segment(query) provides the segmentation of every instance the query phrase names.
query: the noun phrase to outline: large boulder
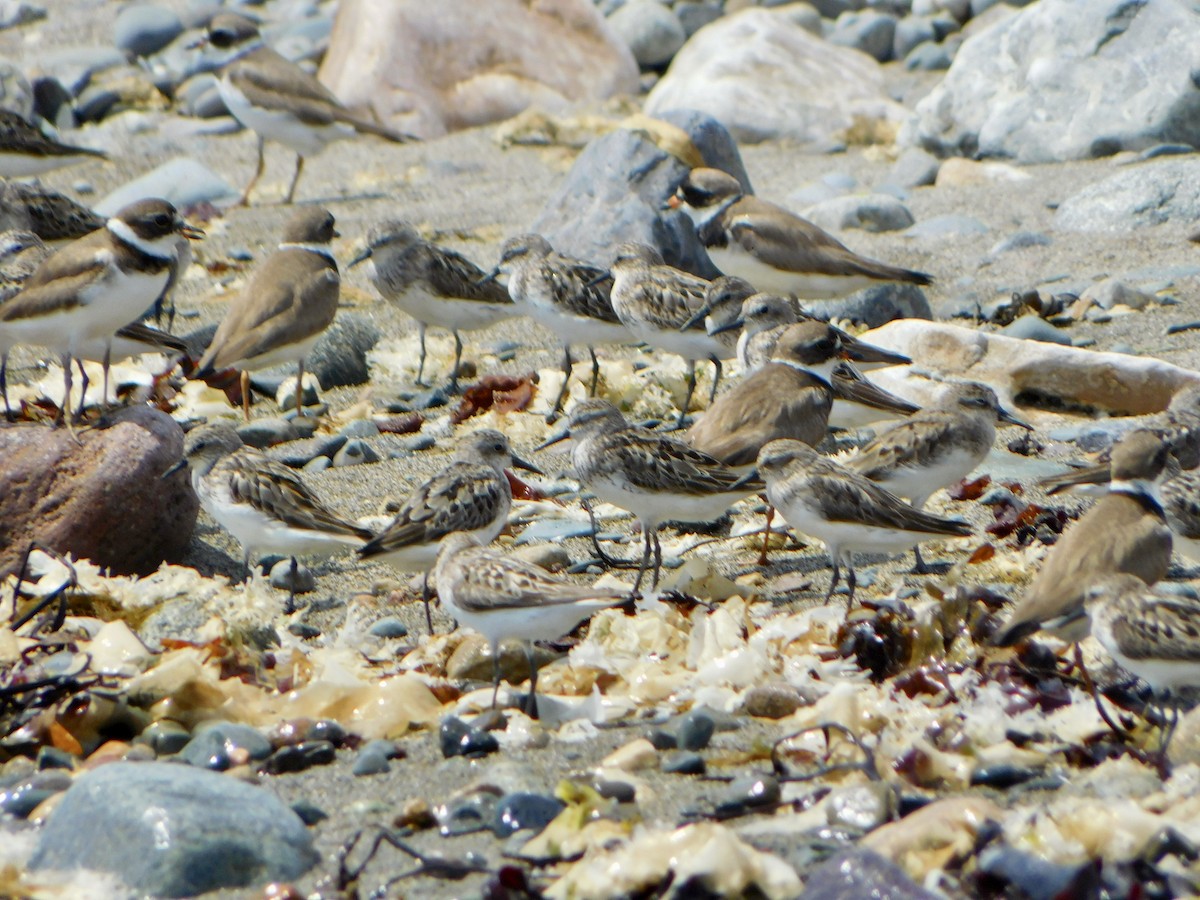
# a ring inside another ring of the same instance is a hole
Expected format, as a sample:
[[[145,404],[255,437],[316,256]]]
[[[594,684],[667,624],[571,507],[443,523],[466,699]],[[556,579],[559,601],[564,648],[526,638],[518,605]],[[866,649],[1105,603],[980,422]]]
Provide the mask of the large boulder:
[[[162,412],[148,407],[133,407],[114,414],[111,427],[79,429],[75,438],[64,428],[52,429],[44,425],[23,424],[0,428],[0,577],[14,570],[31,541],[76,558],[86,558],[119,574],[149,574],[165,560],[179,559],[188,544],[200,506],[185,471],[163,481],[162,474],[182,457],[183,433],[178,424]]]
[[[111,763],[80,776],[61,799],[40,837],[29,867],[34,870],[88,870],[112,873],[140,896],[188,897],[223,888],[260,887],[272,881],[289,881],[302,875],[319,859],[301,818],[269,791],[229,776],[168,762]]]
[[[635,240],[657,247],[668,263],[708,278],[718,274],[700,243],[691,220],[681,213],[664,213],[664,204],[694,165],[704,165],[724,170],[737,177],[749,192],[751,186],[734,141],[722,125],[709,116],[689,110],[676,110],[663,113],[658,120],[642,120],[595,139],[584,149],[554,195],[550,197],[529,229],[543,234],[557,251],[607,266],[614,248],[623,241]]]
[[[1171,222],[1187,226],[1200,219],[1200,159],[1189,157],[1153,160],[1130,166],[1105,179],[1084,188],[1061,203],[1054,216],[1055,228],[1068,231],[1121,232]]]
[[[881,119],[899,123],[907,113],[888,96],[881,66],[861,51],[828,43],[797,24],[785,8],[777,10],[753,8],[723,18],[697,32],[676,55],[668,70],[647,98],[645,110],[652,116],[677,107],[700,110],[720,120],[739,141],[750,142],[781,138],[817,143],[840,142],[854,130]]]
[[[964,41],[942,83],[917,105],[915,115],[902,132],[901,142],[919,145],[939,155],[1002,156],[1033,163],[1096,157],[1170,141],[1200,146],[1200,91],[1194,74],[1200,70],[1200,10],[1185,0],[1088,0],[1043,0]]]
[[[334,29],[319,77],[347,105],[371,109],[385,124],[424,138],[509,118],[531,106],[554,113],[574,103],[638,91],[638,67],[627,45],[614,35],[590,0],[436,0],[343,0],[338,6]]]

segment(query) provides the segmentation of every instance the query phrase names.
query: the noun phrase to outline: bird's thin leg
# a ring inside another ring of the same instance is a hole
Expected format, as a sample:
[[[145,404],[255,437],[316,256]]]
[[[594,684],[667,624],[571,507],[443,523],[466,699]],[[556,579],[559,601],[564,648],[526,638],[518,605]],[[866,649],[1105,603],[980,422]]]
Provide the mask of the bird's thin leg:
[[[243,206],[248,206],[250,196],[259,179],[265,170],[265,164],[264,139],[259,136],[257,144],[257,160],[255,172],[250,181],[246,186],[238,205]]]
[[[652,548],[649,527],[643,523],[643,552],[637,576],[634,587],[634,592],[639,591],[642,581],[651,559]]]
[[[418,322],[418,330],[420,346],[418,371],[415,383],[419,386],[427,386],[423,379],[423,373],[426,360],[426,335],[427,327],[424,322]]]
[[[827,603],[832,597],[840,578],[839,552],[835,551],[830,552],[833,565],[833,570],[829,588],[825,597]]]
[[[297,557],[293,555],[290,561],[289,584],[289,594],[287,602],[285,606],[285,614],[291,615],[296,611],[295,600],[296,593],[295,587],[298,576],[298,564]]]
[[[295,399],[295,407],[298,415],[303,408],[303,388],[305,369],[304,359],[300,359],[298,363],[297,377]]]
[[[662,550],[657,528],[655,528],[652,533],[655,557],[653,574],[652,579],[652,590],[657,589],[662,567]]]
[[[304,167],[304,157],[298,153],[294,174],[284,200],[285,204],[292,204],[294,195]]]
[[[1092,698],[1100,718],[1119,739],[1126,740],[1130,734],[1113,720],[1104,706],[1097,686],[1085,665],[1080,644],[1077,641],[1074,645],[1074,664],[1079,673],[1084,687]]]
[[[245,422],[250,422],[251,417],[250,410],[251,406],[250,395],[250,378],[248,370],[243,370],[240,374],[240,384],[242,395],[242,403]]]
[[[759,557],[757,563],[758,566],[763,567],[768,564],[768,560],[769,540],[771,532],[771,527],[775,512],[774,505],[768,504],[765,516],[765,521],[764,534]]]
[[[431,593],[429,585],[429,574],[426,570],[423,580],[422,594],[428,631],[430,635],[434,635],[431,610]]]
[[[491,648],[493,664],[494,686],[492,702],[492,709],[497,708],[498,695],[498,691],[501,678],[500,657],[499,643],[493,643]]]
[[[455,329],[452,333],[454,338],[455,346],[455,354],[454,365],[451,376],[450,389],[453,394],[459,393],[459,369],[461,364],[461,360],[463,345],[459,332]]]
[[[569,344],[564,344],[563,367],[564,379],[561,387],[556,397],[551,410],[545,417],[546,422],[551,423],[557,418],[561,410],[569,385],[569,380],[571,375],[572,363]]]
[[[538,715],[537,697],[536,690],[538,669],[532,653],[530,644],[525,643],[524,648],[527,661],[530,673],[530,685],[529,694],[527,698],[525,712],[530,718],[537,719]]]
[[[81,378],[80,402],[74,415],[77,420],[82,420],[86,409],[86,392],[90,384],[90,380],[82,359],[78,359],[74,361],[78,367]]]
[[[678,417],[674,426],[674,430],[678,430],[683,428],[686,421],[696,383],[696,364],[695,360],[688,360],[688,377],[686,395]]]
[[[0,354],[0,392],[3,396],[3,400],[6,420],[13,419],[12,411],[7,392],[7,372],[8,352]]]
[[[913,549],[915,562],[911,573],[920,575],[927,574],[929,570],[921,555],[919,545],[914,545]]]
[[[714,377],[708,401],[710,407],[713,403],[721,380],[723,369],[722,361],[714,357],[710,359],[714,366]]]
[[[55,419],[55,427],[64,422],[69,432],[74,435],[72,417],[70,410],[70,397],[73,378],[72,372],[73,358],[68,352],[60,357],[64,373],[64,398]]]
[[[590,396],[595,397],[597,392],[600,366],[594,347],[590,346],[588,348],[592,364],[592,376],[590,388]]]
[[[111,339],[106,345],[102,363],[103,380],[102,384],[103,390],[101,401],[101,416],[103,416],[109,411],[109,382],[111,358]]]
[[[857,583],[854,565],[853,552],[847,553],[847,584],[848,588],[847,615],[848,615],[853,605],[856,586]]]

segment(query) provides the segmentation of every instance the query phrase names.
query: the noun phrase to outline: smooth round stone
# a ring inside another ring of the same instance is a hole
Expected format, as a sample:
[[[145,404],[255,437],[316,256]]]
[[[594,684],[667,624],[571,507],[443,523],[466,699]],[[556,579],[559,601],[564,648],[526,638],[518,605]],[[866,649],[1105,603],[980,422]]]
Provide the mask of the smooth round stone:
[[[276,402],[280,409],[285,411],[296,409],[296,377],[288,377],[281,381],[275,395]],[[319,385],[316,379],[311,373],[307,373],[304,378],[301,394],[301,407],[305,408],[313,406],[320,402]]]
[[[102,215],[112,215],[127,204],[148,197],[162,197],[180,208],[199,205],[206,202],[219,206],[235,202],[240,198],[240,192],[213,171],[196,159],[181,156],[164,163],[153,170],[120,187],[95,204],[95,211]]]
[[[46,799],[69,788],[73,780],[67,772],[61,769],[55,769],[36,773],[0,791],[0,812],[24,819]]]
[[[694,710],[687,713],[676,726],[675,733],[678,749],[689,751],[701,750],[707,747],[715,730],[715,723],[713,719],[708,713],[698,710]]]
[[[434,389],[415,395],[412,400],[412,407],[418,410],[423,409],[438,408],[446,405],[449,401],[449,397],[446,391],[441,388],[434,388]]]
[[[325,741],[306,741],[298,744],[282,747],[263,762],[261,770],[270,774],[294,773],[306,770],[314,766],[332,764],[336,758],[336,750],[332,743]]]
[[[655,749],[660,751],[665,750],[676,749],[678,745],[676,736],[673,732],[662,729],[653,729],[647,736],[649,740]]]
[[[455,716],[449,716],[443,719],[439,727],[439,741],[442,754],[446,758],[457,756],[463,756],[472,758],[485,756],[499,750],[499,743],[492,734],[470,726]]]
[[[838,789],[826,802],[827,821],[831,825],[851,828],[865,832],[873,829],[889,821],[895,808],[895,796],[890,787],[882,783],[869,783]]]
[[[323,456],[316,456],[307,462],[302,466],[302,470],[307,473],[319,473],[329,468],[333,465],[333,461],[329,457]]]
[[[322,402],[304,406],[299,410],[292,408],[284,412],[283,417],[294,425],[302,438],[312,438],[320,424],[320,419],[328,413],[329,405]]]
[[[1001,334],[1011,337],[1070,346],[1071,340],[1069,335],[1051,325],[1039,316],[1033,315],[1025,315],[1018,318],[1000,330]]]
[[[554,797],[528,792],[519,792],[504,796],[496,808],[492,828],[497,837],[505,837],[519,830],[526,829],[539,831],[551,822],[566,806],[563,802]]]
[[[395,746],[393,742],[384,740],[374,740],[365,745],[358,753],[352,767],[352,774],[359,777],[370,775],[387,773],[390,769],[390,759],[395,752]]]
[[[706,764],[704,758],[697,753],[685,751],[681,751],[667,755],[664,759],[662,765],[663,771],[670,774],[703,775],[706,771]]]
[[[114,873],[137,896],[185,897],[232,887],[261,887],[270,882],[286,882],[300,877],[320,859],[301,819],[268,790],[208,771],[162,762],[129,763],[119,762],[101,766],[77,778],[50,816],[28,865],[33,871],[86,869]]]
[[[364,438],[370,438],[379,436],[380,431],[376,423],[369,419],[357,419],[349,423],[339,430],[339,434],[349,439]]]
[[[340,467],[379,462],[380,458],[378,454],[369,444],[359,439],[350,440],[338,451],[333,460],[333,466]]]
[[[79,760],[71,753],[49,745],[40,748],[37,755],[36,762],[38,770],[56,769],[73,770]]]
[[[291,634],[302,639],[309,640],[319,637],[322,633],[320,628],[305,622],[293,622],[288,625],[287,631]]]
[[[717,804],[716,811],[719,816],[736,816],[755,809],[772,806],[779,802],[781,795],[781,789],[778,781],[770,776],[746,776],[734,780],[730,784],[721,801]]]
[[[302,564],[297,563],[294,574],[292,568],[292,560],[283,558],[272,567],[269,578],[269,584],[277,589],[290,591],[300,594],[312,592],[316,589],[316,580],[311,570]]]
[[[499,798],[493,793],[485,791],[476,791],[470,794],[452,799],[446,806],[444,813],[439,818],[439,831],[442,836],[456,836],[478,832],[490,827],[494,820]]]
[[[136,56],[148,56],[164,48],[184,31],[182,20],[171,10],[154,4],[136,3],[125,7],[117,14],[114,26],[114,43],[118,48]]]
[[[306,826],[313,826],[329,818],[329,814],[315,804],[302,800],[292,804],[291,808]]]
[[[896,18],[874,10],[867,10],[860,12],[846,13],[839,17],[828,39],[832,43],[857,49],[871,56],[880,62],[886,62],[892,58],[894,38],[896,29]]]
[[[306,741],[327,741],[339,747],[347,741],[348,734],[343,726],[335,720],[329,719],[321,719],[312,723],[303,734]]]
[[[597,779],[590,785],[602,798],[614,800],[619,803],[633,803],[636,798],[636,787],[628,782],[616,779]]]
[[[376,622],[369,631],[370,635],[386,639],[397,639],[405,637],[409,634],[408,627],[398,619],[391,617],[387,617]]]
[[[893,53],[895,59],[904,59],[916,47],[922,43],[936,40],[936,34],[932,21],[929,17],[914,16],[910,15],[903,18],[896,25],[893,38]]]
[[[238,427],[237,432],[245,445],[260,449],[294,440],[301,436],[291,423],[284,419],[275,417],[268,417],[253,420]]]
[[[179,724],[168,720],[162,720],[151,723],[135,740],[148,746],[154,751],[157,756],[168,756],[179,752],[186,746],[191,739],[191,734]]]
[[[686,0],[675,4],[673,8],[688,38],[703,27],[720,18],[723,12],[719,3],[711,2],[690,2],[690,0]]]
[[[629,47],[639,65],[643,67],[659,66],[668,62],[683,45],[687,38],[683,25],[672,11],[657,0],[630,0],[608,17],[608,24]]]
[[[270,742],[255,729],[249,726],[230,722],[213,722],[202,725],[180,753],[181,758],[193,766],[222,771],[234,764],[233,755],[241,751],[252,760],[266,759],[273,752]]]
[[[804,703],[804,699],[799,690],[789,684],[777,682],[757,686],[748,691],[743,700],[742,711],[751,716],[776,720],[790,715]]]
[[[952,61],[951,56],[944,45],[926,41],[914,47],[906,57],[904,63],[906,69],[910,71],[943,71],[950,68]]]

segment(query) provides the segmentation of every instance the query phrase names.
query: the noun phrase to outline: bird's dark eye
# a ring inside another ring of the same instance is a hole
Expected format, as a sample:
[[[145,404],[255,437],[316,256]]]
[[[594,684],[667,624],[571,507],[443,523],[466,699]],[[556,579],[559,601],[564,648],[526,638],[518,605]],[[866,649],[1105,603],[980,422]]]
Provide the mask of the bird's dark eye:
[[[501,443],[497,443],[492,446],[495,453],[503,453],[505,449],[504,445]]]
[[[233,34],[225,29],[218,29],[210,33],[209,42],[219,48],[225,48],[231,46],[234,40]]]
[[[154,217],[154,223],[157,227],[165,230],[170,228],[172,224],[172,217],[164,213],[160,213]]]

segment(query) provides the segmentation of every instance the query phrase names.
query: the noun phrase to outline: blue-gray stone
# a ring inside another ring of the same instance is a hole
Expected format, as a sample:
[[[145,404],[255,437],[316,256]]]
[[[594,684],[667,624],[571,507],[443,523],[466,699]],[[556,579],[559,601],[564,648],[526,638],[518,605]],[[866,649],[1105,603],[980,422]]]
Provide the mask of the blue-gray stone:
[[[611,262],[613,248],[623,241],[641,241],[657,248],[669,264],[709,278],[718,272],[706,255],[687,216],[679,212],[663,213],[663,205],[686,176],[690,168],[644,136],[628,129],[619,129],[589,142],[529,229],[545,235],[553,247],[560,252],[605,265]],[[672,110],[656,116],[687,131],[705,164],[732,173],[749,190],[751,186],[732,136],[716,119],[694,110]]]
[[[378,462],[380,458],[377,452],[367,443],[359,438],[348,441],[337,453],[333,459],[333,466],[340,467]]]
[[[148,56],[164,48],[183,32],[184,26],[178,15],[172,10],[151,3],[135,3],[124,7],[116,16],[113,31],[115,45],[122,50],[135,56]]]
[[[232,765],[231,754],[237,750],[242,750],[253,760],[265,759],[273,751],[270,742],[254,728],[242,724],[223,721],[217,721],[204,724],[197,729],[192,738],[180,753],[181,758],[193,766],[223,771]]]
[[[385,639],[397,639],[405,637],[409,634],[408,627],[401,621],[393,617],[386,617],[376,622],[369,630],[369,634]]]
[[[484,756],[499,750],[498,741],[492,734],[469,725],[455,716],[447,716],[441,722],[439,728],[439,743],[444,757],[449,758],[455,756],[477,757]]]
[[[880,62],[888,62],[893,56],[893,48],[897,22],[893,16],[874,10],[866,10],[859,12],[847,12],[838,17],[828,39],[830,43],[855,48],[871,56]]]
[[[279,774],[301,772],[318,765],[328,765],[336,760],[336,750],[332,743],[325,741],[305,741],[298,744],[288,745],[280,748],[264,761],[260,770],[268,774]]]
[[[682,717],[675,728],[676,743],[679,749],[687,751],[697,751],[707,747],[715,730],[715,723],[711,715],[702,710],[692,710]]]
[[[804,211],[804,217],[821,227],[830,230],[860,229],[872,232],[898,231],[913,226],[914,217],[906,205],[894,196],[883,194],[870,194],[838,197],[821,202]]]
[[[272,587],[281,590],[292,591],[298,594],[308,593],[316,590],[316,579],[310,568],[298,562],[293,574],[291,559],[282,559],[274,564],[270,571],[269,582]]]
[[[68,789],[72,783],[72,779],[66,770],[59,769],[38,772],[0,789],[0,812],[18,818],[24,819],[49,797]]]
[[[865,897],[879,898],[879,900],[935,900],[936,896],[917,885],[894,863],[871,850],[857,847],[840,852],[807,874],[804,889],[804,900],[858,900]]]
[[[1062,202],[1054,216],[1055,227],[1063,230],[1089,232],[1122,232],[1172,222],[1187,226],[1200,219],[1200,158],[1194,156],[1162,158],[1122,169],[1117,173],[1085,188]]]
[[[706,771],[706,764],[704,758],[697,753],[688,751],[679,751],[668,755],[663,759],[662,766],[663,771],[670,774],[703,775]]]
[[[306,360],[306,370],[315,375],[324,391],[339,387],[364,384],[371,378],[366,356],[382,336],[377,324],[364,316],[344,312],[338,314],[333,323],[326,329]]]
[[[1050,237],[1040,232],[1020,231],[996,243],[988,252],[988,256],[994,258],[1010,251],[1039,246],[1047,246],[1052,242]]]
[[[922,289],[912,284],[888,283],[870,287],[840,299],[804,302],[805,309],[823,318],[844,318],[867,324],[871,328],[877,327],[899,318],[912,318],[933,319],[933,313],[927,297]]]
[[[270,791],[209,771],[165,763],[118,763],[101,767],[78,777],[51,815],[28,866],[34,871],[86,869],[113,873],[138,894],[168,897],[188,897],[224,888],[259,887],[273,881],[291,881],[304,873],[319,860],[302,820]]]
[[[356,776],[361,777],[369,775],[387,773],[390,769],[389,760],[396,756],[397,750],[394,742],[385,740],[373,740],[366,744],[358,753],[352,768],[352,773]]]
[[[339,430],[339,434],[347,438],[369,438],[380,436],[380,431],[376,423],[370,419],[357,419],[348,423]]]
[[[260,419],[255,419],[248,423],[244,423],[237,428],[238,435],[246,445],[260,449],[294,440],[301,436],[291,422],[279,417],[267,417]]]
[[[334,464],[331,458],[323,456],[318,456],[312,458],[301,467],[304,472],[309,473],[319,473],[331,467]]]
[[[910,15],[900,20],[896,25],[893,38],[893,55],[895,59],[905,59],[910,52],[921,43],[935,41],[936,35],[932,21],[928,18]]]
[[[1070,336],[1047,322],[1039,316],[1028,314],[1020,317],[999,331],[1006,336],[1070,346],[1071,342]]]
[[[35,99],[33,89],[20,67],[5,59],[0,59],[0,107],[16,112],[26,119],[30,119],[35,108]]]
[[[987,233],[988,227],[978,219],[970,216],[950,213],[935,216],[917,223],[904,232],[904,237],[930,239],[952,237],[960,237]]]
[[[59,48],[39,55],[38,66],[42,76],[55,78],[73,96],[77,96],[89,82],[94,73],[126,64],[126,57],[122,52],[114,47],[97,47],[76,46]]]
[[[74,105],[75,115],[80,124],[98,122],[102,120],[109,112],[115,106],[120,102],[121,96],[117,91],[105,86],[89,85],[80,94]]]
[[[517,831],[527,829],[540,832],[566,807],[563,802],[554,797],[530,792],[518,792],[503,796],[496,808],[492,825],[492,829],[496,836],[503,838]]]
[[[0,5],[0,29],[6,29],[23,25],[43,19],[47,16],[47,10],[42,6],[22,0],[1,0]]]
[[[721,6],[714,2],[678,2],[673,8],[684,30],[685,34],[689,37],[701,28],[720,18],[722,14]]]
[[[919,148],[908,148],[898,157],[885,178],[885,184],[897,186],[901,188],[912,188],[934,184],[941,162],[930,153]],[[881,185],[877,190],[885,190]]]
[[[683,45],[687,37],[684,27],[673,11],[656,0],[630,0],[607,18],[608,25],[628,46],[639,66],[646,68],[665,65]]]
[[[952,64],[952,59],[946,45],[926,41],[913,48],[905,58],[904,63],[906,69],[910,71],[943,71],[949,69]]]
[[[147,197],[159,197],[169,201],[180,209],[207,202],[217,206],[233,204],[240,199],[241,193],[199,161],[188,157],[177,157],[117,189],[95,204],[95,210],[102,215],[110,216],[128,204]]]
[[[141,732],[135,740],[148,746],[159,756],[171,755],[180,751],[191,740],[191,734],[180,725],[170,720],[161,720],[153,723]]]

